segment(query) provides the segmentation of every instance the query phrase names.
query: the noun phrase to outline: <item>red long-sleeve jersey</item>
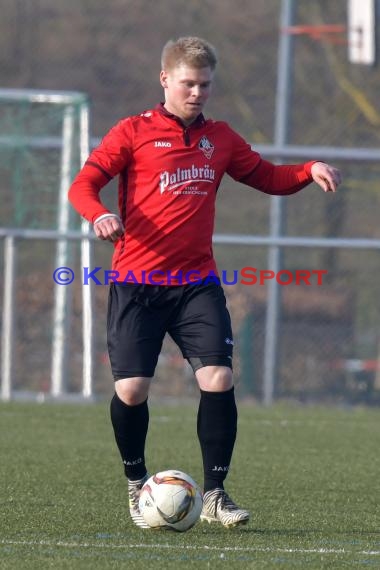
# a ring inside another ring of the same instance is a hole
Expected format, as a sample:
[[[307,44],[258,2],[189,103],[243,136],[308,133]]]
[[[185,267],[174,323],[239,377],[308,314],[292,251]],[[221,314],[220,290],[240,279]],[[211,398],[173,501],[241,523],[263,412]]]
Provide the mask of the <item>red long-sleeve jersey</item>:
[[[288,195],[297,192],[311,182],[311,162],[298,165],[275,165],[262,159],[247,142],[224,122],[205,119],[201,114],[191,126],[185,127],[178,118],[168,113],[162,104],[156,108],[122,120],[107,133],[97,148],[93,150],[85,164],[74,180],[69,191],[69,201],[82,216],[92,223],[100,216],[109,212],[100,199],[99,192],[114,176],[119,175],[118,191],[119,213],[125,229],[123,236],[115,243],[112,269],[118,272],[118,281],[147,282],[147,276],[156,271],[160,284],[183,284],[183,276],[193,274],[195,279],[207,277],[212,272],[217,273],[212,247],[216,193],[225,172],[234,179],[265,193],[275,195]]]

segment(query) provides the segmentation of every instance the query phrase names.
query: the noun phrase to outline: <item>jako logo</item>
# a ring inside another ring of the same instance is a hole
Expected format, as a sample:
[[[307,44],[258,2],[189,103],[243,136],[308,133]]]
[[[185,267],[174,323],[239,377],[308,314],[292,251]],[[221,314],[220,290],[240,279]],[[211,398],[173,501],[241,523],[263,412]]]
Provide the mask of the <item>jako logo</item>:
[[[169,148],[173,145],[169,142],[163,141],[155,141],[154,146],[155,147],[162,147]]]

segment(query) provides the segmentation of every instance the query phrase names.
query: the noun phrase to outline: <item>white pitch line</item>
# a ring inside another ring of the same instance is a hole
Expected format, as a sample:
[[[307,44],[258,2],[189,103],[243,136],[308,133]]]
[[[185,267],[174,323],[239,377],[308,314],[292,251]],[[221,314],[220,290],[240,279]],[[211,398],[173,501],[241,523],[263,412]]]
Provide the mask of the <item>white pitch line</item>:
[[[4,545],[27,546],[43,546],[69,548],[78,548],[129,549],[166,549],[170,550],[181,549],[197,551],[238,552],[250,552],[287,553],[292,554],[296,553],[305,554],[336,554],[359,555],[380,556],[380,551],[360,551],[341,549],[313,548],[308,549],[296,548],[280,548],[258,547],[228,547],[185,545],[159,544],[146,544],[142,543],[138,544],[113,544],[80,542],[48,541],[44,540],[36,541],[29,541],[6,539],[0,539],[0,544]]]

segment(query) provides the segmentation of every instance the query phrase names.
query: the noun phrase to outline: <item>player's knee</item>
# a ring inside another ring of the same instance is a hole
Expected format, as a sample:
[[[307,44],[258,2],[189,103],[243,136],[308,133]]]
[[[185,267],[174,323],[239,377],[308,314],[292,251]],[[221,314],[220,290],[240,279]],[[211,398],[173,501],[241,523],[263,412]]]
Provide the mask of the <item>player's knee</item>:
[[[201,390],[215,392],[223,392],[232,388],[233,384],[233,378],[232,371],[229,367],[223,366],[206,366],[196,371],[197,380]]]
[[[135,378],[126,378],[115,381],[115,390],[119,398],[126,404],[131,406],[135,406],[141,404],[147,399],[150,385],[150,378],[141,378],[137,377]]]

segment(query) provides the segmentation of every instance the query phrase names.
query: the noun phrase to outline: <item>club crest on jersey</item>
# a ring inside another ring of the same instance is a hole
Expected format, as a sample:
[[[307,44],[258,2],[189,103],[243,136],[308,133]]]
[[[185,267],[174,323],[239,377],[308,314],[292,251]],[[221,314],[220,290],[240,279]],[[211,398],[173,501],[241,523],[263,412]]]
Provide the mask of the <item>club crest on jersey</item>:
[[[204,134],[200,140],[199,145],[198,143],[198,148],[203,152],[207,159],[210,159],[213,153],[215,148],[213,144],[209,141],[207,137]]]

